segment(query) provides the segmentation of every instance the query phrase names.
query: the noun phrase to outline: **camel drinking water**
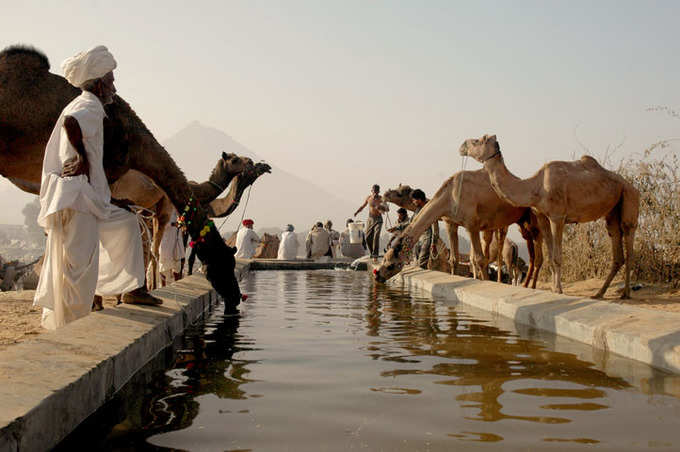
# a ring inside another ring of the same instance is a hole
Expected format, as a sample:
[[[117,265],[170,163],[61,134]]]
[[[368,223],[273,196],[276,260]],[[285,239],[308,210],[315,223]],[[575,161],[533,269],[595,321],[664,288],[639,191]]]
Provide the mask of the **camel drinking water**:
[[[483,170],[477,171],[463,171],[456,173],[444,183],[433,197],[413,219],[410,224],[396,240],[392,247],[385,255],[382,263],[375,273],[376,280],[383,281],[398,273],[409,259],[411,250],[419,236],[433,223],[442,216],[447,222],[464,226],[468,231],[472,242],[473,266],[477,276],[488,280],[487,259],[483,252],[480,237],[480,231],[501,229],[521,220],[528,209],[515,207],[502,200],[490,187],[489,175]],[[500,243],[506,238],[502,236]]]
[[[458,227],[465,224],[452,221],[452,217],[457,217],[459,208],[456,199],[461,199],[461,203],[471,203],[465,197],[473,197],[471,206],[476,206],[482,200],[491,200],[491,205],[479,210],[478,215],[494,216],[496,212],[491,208],[495,205],[501,206],[505,209],[512,207],[496,196],[495,196],[488,177],[479,177],[478,172],[462,172],[455,175],[456,183],[462,183],[458,197],[450,200],[454,207],[450,212],[452,216],[443,216],[449,236],[451,248],[450,262],[452,273],[460,259],[458,240]],[[531,209],[525,209],[517,221],[521,234],[526,241],[530,259],[529,271],[524,283],[525,288],[532,280],[532,288],[536,287],[538,275],[543,262],[542,251],[542,240],[535,216],[531,213]],[[385,199],[412,211],[416,209],[411,198],[412,189],[407,185],[400,184],[396,189],[387,190],[384,195]],[[507,233],[507,226],[503,226],[496,235],[493,229],[482,230],[483,236],[481,240],[482,254],[489,260],[496,260],[500,269],[501,256],[490,258],[489,247],[494,235],[498,236],[496,240],[504,241]],[[475,278],[478,274],[474,259],[474,253],[471,253],[471,265]],[[510,218],[514,218],[517,212],[510,208]],[[468,177],[474,178],[469,182],[465,182]],[[468,217],[476,214],[473,212],[469,212]]]
[[[468,139],[461,145],[460,154],[471,156],[483,164],[490,177],[495,193],[514,206],[530,207],[536,212],[541,231],[546,239],[549,259],[552,267],[552,290],[562,294],[561,278],[562,240],[564,224],[589,222],[604,217],[612,245],[612,268],[601,289],[593,297],[601,298],[619,269],[625,264],[625,285],[621,298],[630,298],[630,269],[634,258],[633,247],[634,237],[638,222],[639,208],[639,192],[634,186],[618,174],[603,168],[593,157],[585,156],[576,161],[553,161],[546,164],[533,176],[527,179],[521,179],[513,175],[507,168],[495,135],[486,135],[478,139]]]

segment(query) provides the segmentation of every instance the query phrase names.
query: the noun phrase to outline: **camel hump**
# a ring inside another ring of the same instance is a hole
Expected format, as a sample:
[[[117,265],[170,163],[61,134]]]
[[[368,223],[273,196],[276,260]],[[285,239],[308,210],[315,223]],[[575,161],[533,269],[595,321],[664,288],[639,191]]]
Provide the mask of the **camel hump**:
[[[601,167],[601,166],[597,160],[591,156],[587,155],[583,155],[580,160],[584,166],[592,166]]]
[[[0,65],[10,63],[13,65],[21,65],[22,68],[27,69],[46,71],[50,70],[50,64],[48,58],[43,53],[31,46],[21,45],[12,45],[0,51]]]

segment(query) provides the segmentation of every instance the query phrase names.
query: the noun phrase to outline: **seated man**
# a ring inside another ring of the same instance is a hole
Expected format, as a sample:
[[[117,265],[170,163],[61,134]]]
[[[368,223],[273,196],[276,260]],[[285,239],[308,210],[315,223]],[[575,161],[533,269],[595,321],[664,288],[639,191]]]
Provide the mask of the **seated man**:
[[[330,240],[330,244],[329,257],[338,257],[339,253],[338,248],[340,233],[332,229],[332,224],[331,220],[327,220],[324,225],[324,229],[328,232]]]
[[[366,253],[365,236],[363,231],[357,224],[356,226],[351,218],[346,221],[346,228],[340,235],[340,248],[343,256],[355,259],[364,256]]]
[[[416,261],[416,265],[423,269],[427,269],[428,263],[430,257],[431,251],[439,237],[438,223],[436,220],[420,237],[414,248],[414,254]],[[425,194],[422,190],[417,189],[412,192],[411,197],[416,207],[413,217],[414,217],[420,212],[427,202]]]
[[[260,239],[257,234],[253,230],[254,223],[252,219],[245,219],[242,223],[243,227],[237,233],[235,245],[237,249],[235,256],[237,258],[249,259],[253,258],[257,247],[260,241]]]
[[[294,232],[294,225],[288,224],[285,231],[282,234],[280,243],[277,255],[277,259],[282,260],[293,260],[297,258],[298,242],[297,238]]]
[[[327,231],[323,228],[323,224],[318,221],[308,234],[306,241],[306,258],[316,258],[327,255],[330,250],[330,237]]]
[[[390,246],[393,240],[409,225],[410,221],[408,217],[406,209],[402,208],[397,209],[397,224],[390,228],[386,230],[393,234],[388,243],[385,250],[389,249]]]

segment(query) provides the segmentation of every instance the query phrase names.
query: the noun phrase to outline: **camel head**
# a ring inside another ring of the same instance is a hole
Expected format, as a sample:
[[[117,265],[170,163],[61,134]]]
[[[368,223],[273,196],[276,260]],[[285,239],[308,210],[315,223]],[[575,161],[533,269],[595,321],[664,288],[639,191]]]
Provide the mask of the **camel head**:
[[[401,184],[395,189],[390,189],[385,192],[383,196],[386,201],[391,202],[399,206],[407,209],[413,211],[417,207],[413,204],[413,200],[411,198],[411,194],[413,190],[410,186]]]
[[[210,176],[209,181],[216,184],[221,187],[227,188],[226,187],[233,177],[241,173],[245,169],[246,163],[246,157],[241,157],[233,153],[228,153],[222,152],[221,157],[214,168]]]
[[[411,258],[411,250],[413,246],[413,242],[411,237],[402,235],[398,237],[384,255],[381,265],[373,271],[374,277],[377,282],[383,283],[396,274],[399,273],[404,266]]]
[[[460,148],[460,154],[463,156],[470,156],[482,163],[500,154],[500,148],[495,135],[485,135],[478,139],[469,139],[464,141]]]

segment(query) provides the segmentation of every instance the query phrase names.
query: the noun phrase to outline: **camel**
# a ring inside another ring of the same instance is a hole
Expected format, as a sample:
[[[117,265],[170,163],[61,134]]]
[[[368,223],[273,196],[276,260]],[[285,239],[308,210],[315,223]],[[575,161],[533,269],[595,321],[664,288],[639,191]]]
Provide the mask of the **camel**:
[[[160,244],[167,224],[170,220],[174,207],[163,191],[149,178],[137,170],[130,170],[111,185],[112,198],[129,201],[152,212],[153,216],[151,229],[152,241],[150,249],[145,242],[145,256],[151,264],[151,278],[148,284],[152,289],[157,287],[156,275]],[[203,206],[215,199],[245,167],[246,158],[240,157],[233,153],[227,154],[223,152],[207,181],[202,183],[189,182],[192,189]]]
[[[502,259],[506,266],[512,285],[519,285],[521,274],[519,258],[519,250],[517,244],[510,239],[506,237],[501,252]],[[495,234],[493,239],[489,245],[488,259],[492,262],[498,259],[498,241]],[[501,275],[501,267],[499,266],[498,274]]]
[[[208,206],[209,216],[213,218],[221,218],[230,215],[238,206],[245,189],[252,185],[262,174],[271,173],[271,166],[263,162],[253,163],[252,158],[244,157],[246,161],[244,170],[232,180],[229,191],[225,197],[216,199],[210,202]],[[192,248],[188,262],[188,273],[190,276],[193,272],[193,267],[195,259],[195,252]],[[235,235],[234,240],[230,244],[227,240],[227,246],[234,246],[235,242]]]
[[[445,221],[451,245],[452,254],[441,239],[437,237],[435,248],[436,252],[431,254],[428,264],[428,269],[455,274],[456,265],[461,262],[458,243],[458,225],[452,224]],[[413,202],[411,195],[413,190],[410,186],[401,184],[395,189],[389,189],[383,194],[383,198],[387,201],[412,212],[416,211],[416,206]]]
[[[532,288],[536,287],[539,272],[543,262],[542,247],[542,240],[535,217],[528,208],[524,215],[517,222],[522,236],[526,240],[530,261],[529,271],[524,282],[526,288],[531,280]],[[413,190],[410,186],[399,184],[398,188],[387,190],[383,195],[386,200],[411,211],[416,210],[411,195]],[[445,220],[453,254],[450,256],[451,274],[455,274],[453,270],[461,259],[458,242],[458,224]],[[489,254],[489,247],[494,235],[492,230],[484,230],[482,238],[482,251],[489,261],[496,260],[499,268],[501,264],[500,256],[491,258]],[[471,265],[473,277],[477,277],[476,268],[471,258]],[[507,228],[495,235],[504,237],[507,233]],[[492,190],[490,184],[483,187],[487,192]],[[446,249],[445,245],[441,243],[438,248]],[[497,282],[501,282],[501,276],[499,272]]]
[[[264,233],[258,246],[253,257],[257,259],[275,259],[277,256],[280,240],[276,234],[272,234]]]
[[[564,225],[570,223],[581,223],[593,221],[603,217],[612,243],[612,267],[601,289],[593,297],[601,299],[619,269],[625,264],[625,285],[621,298],[630,298],[630,272],[634,256],[633,247],[639,212],[639,191],[620,175],[604,168],[592,157],[584,156],[575,162],[553,161],[546,164],[533,176],[527,179],[521,179],[513,175],[506,167],[495,135],[485,135],[479,139],[468,139],[460,146],[460,154],[471,156],[483,164],[490,177],[495,193],[514,206],[531,207],[538,215],[539,225],[545,237],[552,269],[552,290],[562,294],[561,277],[562,241]]]
[[[209,215],[213,218],[221,218],[230,215],[238,206],[241,198],[246,189],[254,183],[257,178],[266,173],[271,173],[271,166],[263,162],[253,163],[252,159],[245,157],[245,165],[243,171],[235,177],[231,184],[229,192],[224,198],[215,199],[209,203]]]
[[[40,182],[42,163],[45,146],[60,113],[69,102],[80,94],[80,90],[72,86],[62,77],[49,72],[49,62],[46,56],[35,49],[23,46],[11,46],[0,52],[0,118],[4,119],[0,125],[0,174],[23,190],[33,193]],[[128,104],[117,94],[113,103],[105,107],[107,116],[104,122],[104,168],[110,185],[131,169],[135,169],[152,179],[156,185],[164,191],[177,211],[181,213],[189,206],[188,232],[196,241],[201,239],[200,233],[209,220],[205,210],[180,169]],[[235,263],[235,249],[227,247],[213,225],[198,244],[198,255],[207,268],[206,277],[219,294],[223,296],[229,308],[233,309],[240,303],[241,293],[234,273]]]
[[[439,218],[444,218],[445,222],[464,226],[469,232],[473,248],[471,262],[475,276],[484,280],[488,279],[487,267],[488,259],[483,253],[480,238],[480,231],[501,229],[499,244],[505,240],[504,228],[513,223],[519,222],[527,213],[527,209],[515,207],[502,200],[492,189],[488,174],[483,170],[461,171],[446,180],[433,197],[413,219],[384,256],[382,264],[374,273],[377,281],[383,282],[401,270],[410,257],[411,251],[415,242],[426,229]]]

